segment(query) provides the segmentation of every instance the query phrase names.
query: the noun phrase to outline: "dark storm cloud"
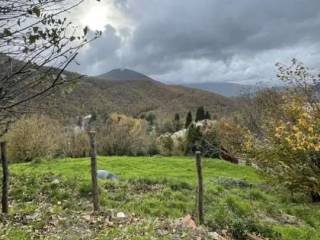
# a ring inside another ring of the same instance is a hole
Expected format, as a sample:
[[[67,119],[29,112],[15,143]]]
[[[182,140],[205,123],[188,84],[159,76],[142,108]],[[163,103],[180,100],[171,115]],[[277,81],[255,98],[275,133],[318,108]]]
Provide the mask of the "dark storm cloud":
[[[116,31],[111,25],[107,25],[101,37],[96,40],[90,45],[85,47],[80,54],[80,58],[76,61],[80,63],[80,65],[76,64],[72,65],[72,70],[84,73],[94,73],[103,71],[107,71],[106,67],[117,67],[119,64],[119,60],[117,54],[117,50],[121,49],[121,41],[120,37],[116,35]]]
[[[139,70],[165,81],[235,81],[242,82],[266,80],[273,77],[274,64],[278,61],[288,61],[293,57],[297,57],[304,61],[315,65],[320,63],[317,59],[320,57],[318,40],[320,36],[320,1],[316,0],[271,0],[267,1],[259,0],[174,0],[117,0],[113,3],[126,17],[132,20],[131,25],[115,31],[106,30],[102,41],[92,43],[90,50],[85,52],[81,58],[84,63],[92,62],[95,67],[85,70],[93,74],[102,73],[118,65]]]

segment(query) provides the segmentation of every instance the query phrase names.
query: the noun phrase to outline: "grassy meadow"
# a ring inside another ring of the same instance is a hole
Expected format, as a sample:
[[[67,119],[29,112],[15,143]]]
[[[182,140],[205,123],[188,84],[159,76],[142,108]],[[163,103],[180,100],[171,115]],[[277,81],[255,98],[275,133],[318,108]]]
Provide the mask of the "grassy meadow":
[[[11,225],[5,228],[0,228],[0,239],[28,239],[32,237],[40,239],[58,239],[62,236],[69,236],[61,239],[171,239],[167,234],[159,235],[159,221],[163,219],[175,219],[183,217],[188,214],[194,214],[195,204],[195,186],[196,180],[194,159],[187,157],[127,157],[98,157],[98,169],[104,169],[110,171],[119,177],[119,181],[99,180],[100,192],[100,201],[104,211],[122,211],[143,220],[138,224],[129,225],[125,230],[117,225],[106,227],[87,225],[80,216],[91,211],[90,196],[90,162],[88,158],[51,160],[38,163],[30,163],[14,164],[10,166],[11,176],[11,189],[10,194],[11,218],[23,218],[27,225]],[[270,183],[251,167],[235,165],[220,160],[204,159],[205,200],[205,221],[209,231],[219,231],[226,229],[232,232],[241,239],[243,231],[256,232],[271,239],[299,239],[312,240],[320,239],[320,205],[310,204],[308,200],[297,194],[292,194]],[[193,239],[187,234],[182,234],[179,239]]]

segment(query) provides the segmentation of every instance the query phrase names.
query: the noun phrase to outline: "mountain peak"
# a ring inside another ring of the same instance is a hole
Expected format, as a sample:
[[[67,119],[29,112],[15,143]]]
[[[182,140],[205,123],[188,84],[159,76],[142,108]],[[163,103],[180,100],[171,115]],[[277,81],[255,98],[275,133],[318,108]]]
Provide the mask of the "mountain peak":
[[[130,69],[122,68],[117,68],[119,69],[114,69],[106,73],[102,74],[96,77],[102,79],[114,81],[126,81],[131,80],[129,81],[136,80],[153,80],[147,76],[143,74]]]

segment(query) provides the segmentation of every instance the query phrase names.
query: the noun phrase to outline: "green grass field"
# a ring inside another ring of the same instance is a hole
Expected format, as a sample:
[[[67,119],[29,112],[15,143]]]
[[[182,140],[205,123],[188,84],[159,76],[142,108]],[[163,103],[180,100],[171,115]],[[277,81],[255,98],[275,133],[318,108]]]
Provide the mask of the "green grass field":
[[[117,175],[122,179],[127,180],[131,178],[167,178],[173,180],[194,183],[196,179],[195,170],[195,164],[194,159],[187,157],[165,157],[156,156],[152,157],[98,157],[98,169],[106,169]],[[38,173],[51,172],[57,174],[62,174],[63,176],[76,177],[80,177],[86,181],[90,178],[90,159],[64,159],[62,160],[56,160],[48,161],[43,164],[13,164],[10,170],[15,173]],[[230,177],[240,179],[244,178],[251,182],[257,182],[261,180],[256,172],[252,168],[244,166],[236,166],[223,161],[210,159],[204,161],[204,172],[205,180],[216,177]]]
[[[272,239],[298,239],[313,240],[320,239],[320,206],[309,203],[307,199],[297,194],[293,195],[279,187],[270,184],[251,167],[234,165],[220,160],[204,159],[205,198],[205,222],[210,231],[220,231],[226,228],[241,240],[243,231],[257,232]],[[98,157],[98,169],[108,170],[119,176],[119,181],[114,182],[105,180],[99,181],[100,191],[100,202],[104,209],[114,209],[150,219],[161,218],[175,219],[190,214],[194,214],[195,204],[195,186],[196,180],[194,159],[187,157]],[[63,159],[47,161],[42,163],[12,164],[10,168],[12,174],[11,195],[11,215],[29,215],[35,212],[41,204],[48,204],[51,213],[69,216],[75,213],[90,211],[90,164],[89,159]],[[0,230],[0,236],[7,236],[2,239],[29,239],[33,234],[16,227]],[[98,239],[112,239],[121,236],[121,229],[97,229],[94,236]],[[145,238],[141,237],[134,238],[141,229],[136,228],[132,229],[127,233],[128,239],[148,239],[155,234],[153,227],[149,224],[150,236]],[[41,220],[31,220],[32,229],[41,232],[47,216],[41,216]],[[59,179],[58,187],[53,184],[52,179]],[[158,237],[155,239],[168,239]]]

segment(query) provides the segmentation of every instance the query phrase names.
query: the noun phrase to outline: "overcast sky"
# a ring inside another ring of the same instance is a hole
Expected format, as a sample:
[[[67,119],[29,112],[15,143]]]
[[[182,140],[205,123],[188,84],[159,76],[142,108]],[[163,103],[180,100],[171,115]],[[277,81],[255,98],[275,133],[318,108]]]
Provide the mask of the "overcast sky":
[[[94,30],[102,30],[103,34],[101,38],[93,42],[80,53],[78,60],[81,66],[73,66],[72,70],[91,75],[96,75],[104,73],[114,68],[129,68],[146,74],[157,80],[170,83],[193,82],[226,82],[249,83],[275,81],[275,62],[290,63],[291,58],[297,58],[313,68],[320,68],[320,0],[168,0],[102,0],[98,3],[93,0],[86,0],[86,2],[72,12],[72,17],[83,25],[87,25]]]

